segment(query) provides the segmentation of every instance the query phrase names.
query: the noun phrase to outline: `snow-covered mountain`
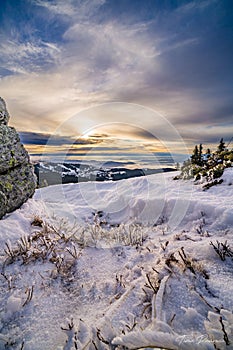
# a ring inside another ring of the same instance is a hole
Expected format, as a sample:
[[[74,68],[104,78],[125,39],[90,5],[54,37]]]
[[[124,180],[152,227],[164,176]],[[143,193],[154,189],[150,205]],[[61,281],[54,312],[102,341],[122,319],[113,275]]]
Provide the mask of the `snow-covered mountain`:
[[[233,281],[232,277],[233,259],[233,168],[225,169],[222,183],[203,192],[201,185],[194,185],[193,181],[173,181],[174,173],[165,173],[129,179],[117,182],[90,182],[52,186],[38,189],[33,197],[18,210],[5,216],[0,222],[1,262],[0,295],[0,348],[32,350],[51,349],[87,349],[91,350],[164,348],[177,350],[200,349],[233,349]]]
[[[134,164],[131,162],[123,163],[110,161],[103,164],[97,162],[89,163],[67,162],[63,163],[43,162],[38,163],[34,165],[35,171],[40,185],[50,185],[66,183],[72,183],[92,181],[113,181],[125,179],[159,173],[163,172],[174,171],[174,168],[169,167],[157,168],[154,169],[140,168],[135,167],[131,169]]]

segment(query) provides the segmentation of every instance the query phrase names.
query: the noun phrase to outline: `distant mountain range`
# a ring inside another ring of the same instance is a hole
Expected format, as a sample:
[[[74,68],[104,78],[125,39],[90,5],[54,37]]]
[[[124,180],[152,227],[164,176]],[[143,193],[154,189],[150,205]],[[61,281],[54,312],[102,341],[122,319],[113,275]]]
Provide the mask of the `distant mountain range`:
[[[167,167],[158,169],[154,169],[140,168],[131,169],[124,167],[118,167],[122,164],[118,162],[109,161],[104,164],[104,167],[99,167],[95,165],[86,164],[80,163],[63,163],[41,162],[34,165],[36,176],[37,174],[38,184],[40,187],[48,185],[52,185],[64,183],[72,183],[92,181],[115,181],[129,178],[142,176],[154,174],[164,172],[173,171],[176,169]],[[129,162],[129,166],[134,163]]]

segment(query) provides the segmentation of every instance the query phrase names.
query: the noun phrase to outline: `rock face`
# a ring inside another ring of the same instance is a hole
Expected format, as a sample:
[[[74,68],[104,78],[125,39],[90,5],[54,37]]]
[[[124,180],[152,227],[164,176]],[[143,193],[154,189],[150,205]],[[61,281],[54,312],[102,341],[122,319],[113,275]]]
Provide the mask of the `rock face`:
[[[9,120],[9,114],[6,108],[6,104],[2,98],[0,98],[0,219],[6,214],[20,207],[27,199],[33,195],[36,187],[36,178],[34,174],[33,167],[30,163],[28,154],[23,145],[21,144],[19,136],[14,128],[7,125]]]
[[[0,97],[0,125],[3,124],[3,125],[7,125],[9,120],[9,114],[6,107],[5,101]]]

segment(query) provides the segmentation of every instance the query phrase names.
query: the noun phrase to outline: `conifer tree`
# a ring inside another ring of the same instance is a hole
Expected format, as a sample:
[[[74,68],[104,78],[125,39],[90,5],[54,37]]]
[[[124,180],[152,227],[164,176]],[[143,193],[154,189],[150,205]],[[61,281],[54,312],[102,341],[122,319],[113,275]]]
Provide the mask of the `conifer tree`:
[[[211,151],[208,147],[205,154],[205,160],[208,160],[211,156]]]
[[[198,160],[198,164],[201,165],[202,165],[202,153],[203,147],[201,143],[199,146]]]
[[[219,153],[223,152],[226,148],[225,143],[223,140],[223,139],[222,137],[218,146],[218,151]]]
[[[199,152],[198,147],[196,144],[195,147],[193,151],[193,155],[191,157],[191,163],[194,164],[198,164],[199,156]]]

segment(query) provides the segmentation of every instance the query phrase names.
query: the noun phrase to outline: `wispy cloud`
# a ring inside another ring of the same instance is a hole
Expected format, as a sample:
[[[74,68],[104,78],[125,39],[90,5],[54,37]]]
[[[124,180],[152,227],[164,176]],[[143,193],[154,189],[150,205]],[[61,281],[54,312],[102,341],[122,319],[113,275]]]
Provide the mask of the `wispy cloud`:
[[[40,72],[49,66],[56,64],[57,58],[58,60],[59,49],[57,45],[53,43],[45,42],[38,40],[34,42],[30,41],[22,42],[15,40],[9,40],[6,38],[1,37],[2,40],[0,44],[1,67],[10,71],[13,73],[24,74],[34,74]]]
[[[56,15],[67,16],[72,20],[82,19],[80,20],[88,19],[92,15],[104,4],[106,0],[65,0],[67,1],[61,0],[54,0],[50,1],[42,0],[33,0],[34,4],[45,8],[49,10],[51,14]]]
[[[219,0],[202,0],[196,1],[190,1],[186,3],[181,5],[176,9],[175,13],[180,13],[178,14],[186,15],[189,13],[193,14],[194,10],[195,11],[205,10],[207,7],[212,5],[216,3]]]
[[[55,14],[63,15],[67,16],[72,17],[75,13],[76,12],[74,7],[70,1],[49,1],[39,0],[35,0],[34,3],[35,4],[39,6],[43,7],[47,9],[51,12]]]

